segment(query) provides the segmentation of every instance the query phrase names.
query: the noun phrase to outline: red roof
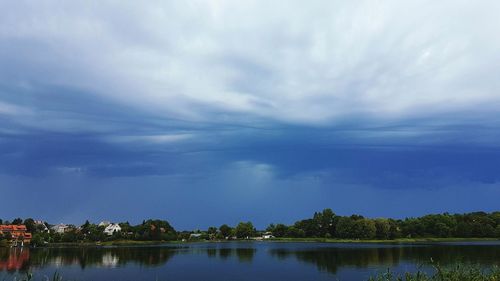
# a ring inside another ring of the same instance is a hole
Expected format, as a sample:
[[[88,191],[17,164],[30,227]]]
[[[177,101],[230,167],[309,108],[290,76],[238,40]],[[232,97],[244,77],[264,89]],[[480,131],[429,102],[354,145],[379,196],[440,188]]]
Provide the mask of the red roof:
[[[0,231],[9,231],[7,232],[14,231],[27,231],[27,229],[25,225],[0,225]]]
[[[28,232],[27,233],[27,229],[25,225],[0,225],[0,233],[10,233],[13,239],[18,239],[19,237],[23,237],[25,241],[28,241],[32,239],[32,234]]]

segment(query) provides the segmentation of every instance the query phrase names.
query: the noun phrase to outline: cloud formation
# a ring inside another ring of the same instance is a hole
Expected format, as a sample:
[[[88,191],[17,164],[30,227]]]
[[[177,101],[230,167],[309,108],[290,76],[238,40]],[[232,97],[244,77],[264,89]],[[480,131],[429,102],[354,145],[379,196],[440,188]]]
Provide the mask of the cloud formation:
[[[0,32],[3,83],[23,87],[50,85],[67,87],[159,116],[195,121],[208,120],[219,122],[260,118],[294,124],[335,124],[349,118],[397,121],[402,119],[429,117],[439,114],[474,112],[479,105],[483,110],[497,112],[495,105],[500,102],[498,73],[500,57],[500,39],[495,35],[500,26],[495,13],[500,7],[495,1],[472,3],[465,1],[413,1],[402,3],[398,1],[372,2],[312,1],[305,7],[302,1],[278,1],[271,4],[264,1],[214,1],[154,2],[150,5],[104,1],[100,3],[45,1],[35,3],[17,1],[11,4],[3,4]],[[4,90],[2,96],[9,95],[8,90]]]
[[[278,202],[284,212],[276,212],[276,219],[286,219],[287,210],[298,207],[294,216],[308,216],[309,212],[336,204],[340,212],[365,212],[369,215],[389,215],[394,212],[417,216],[429,210],[467,211],[477,209],[493,209],[496,202],[485,200],[499,195],[500,139],[500,51],[499,1],[331,1],[152,1],[147,4],[110,1],[19,1],[0,3],[0,189],[3,194],[15,195],[17,186],[29,191],[33,203],[42,195],[62,201],[74,197],[85,197],[80,208],[98,219],[101,214],[87,206],[102,206],[108,197],[119,195],[124,202],[136,202],[145,209],[134,216],[149,216],[160,211],[171,212],[190,202],[232,221],[254,217],[263,222]],[[62,204],[61,211],[76,219],[84,216],[76,207]],[[180,217],[193,223],[200,210],[193,208]],[[409,211],[406,204],[417,198],[428,203]],[[233,211],[230,215],[216,204],[228,204]],[[363,204],[367,206],[352,205],[358,195]],[[101,199],[84,190],[103,193]],[[151,209],[148,194],[156,194]],[[8,206],[0,200],[0,213]],[[56,211],[45,214],[57,219]],[[175,202],[164,208],[165,201]]]

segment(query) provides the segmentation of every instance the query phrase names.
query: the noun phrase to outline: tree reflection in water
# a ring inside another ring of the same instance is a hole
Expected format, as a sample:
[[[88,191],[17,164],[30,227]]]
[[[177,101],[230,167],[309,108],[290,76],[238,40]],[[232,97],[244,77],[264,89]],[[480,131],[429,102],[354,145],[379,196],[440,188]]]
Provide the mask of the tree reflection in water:
[[[422,265],[429,262],[431,258],[443,265],[459,262],[484,264],[490,266],[494,264],[500,265],[500,245],[467,245],[435,244],[401,245],[360,244],[356,245],[322,244],[245,243],[225,244],[208,243],[204,244],[189,244],[181,246],[147,247],[57,248],[19,249],[0,248],[0,271],[14,272],[19,271],[33,271],[47,267],[62,267],[78,265],[81,269],[90,268],[106,268],[125,267],[129,265],[138,265],[142,267],[156,267],[165,266],[175,255],[181,255],[185,258],[191,256],[199,256],[217,260],[221,262],[231,259],[246,265],[250,265],[256,257],[257,250],[262,251],[263,255],[259,255],[258,259],[266,259],[266,265],[280,267],[281,260],[293,258],[302,263],[315,265],[318,270],[335,274],[339,269],[347,267],[363,269],[375,267],[394,268],[402,264]],[[197,258],[195,262],[204,262]]]
[[[134,263],[143,266],[156,266],[166,264],[170,258],[176,254],[176,248],[156,247],[143,247],[139,248],[46,248],[32,249],[26,248],[20,251],[18,249],[0,248],[0,264],[11,264],[16,261],[18,262],[22,261],[23,265],[12,270],[26,270],[34,268],[39,268],[51,265],[61,266],[78,265],[83,269],[89,266],[96,267],[118,267],[123,266],[129,263]],[[0,266],[0,271],[5,269]]]
[[[205,252],[209,258],[215,258],[217,257],[223,260],[225,260],[231,257],[236,257],[239,262],[252,262],[252,261],[257,250],[254,248],[202,248],[197,250]]]
[[[19,248],[0,248],[0,271],[14,272],[18,270],[24,270],[28,266],[28,262],[30,258],[30,254],[29,249]]]
[[[141,266],[152,267],[165,265],[174,255],[197,254],[205,254],[210,258],[214,258],[227,259],[234,256],[240,262],[251,262],[257,249],[251,248],[201,248],[179,247],[129,247],[95,248],[89,247],[87,248],[45,248],[31,249],[27,248],[21,249],[15,248],[11,249],[7,248],[0,248],[0,271],[14,272],[19,270],[26,271],[49,266],[64,266],[77,265],[84,269],[87,267],[121,267],[133,263]]]
[[[415,246],[393,247],[381,247],[377,246],[371,247],[329,247],[298,249],[294,250],[285,248],[272,249],[268,252],[277,259],[285,259],[293,257],[302,262],[315,264],[319,270],[335,274],[339,268],[346,267],[366,268],[375,266],[392,267],[396,266],[404,262],[419,265],[430,263],[431,259],[443,265],[454,264],[458,262],[483,264],[488,267],[494,264],[500,265],[500,250],[498,246],[492,247],[487,246],[441,245],[413,245]]]

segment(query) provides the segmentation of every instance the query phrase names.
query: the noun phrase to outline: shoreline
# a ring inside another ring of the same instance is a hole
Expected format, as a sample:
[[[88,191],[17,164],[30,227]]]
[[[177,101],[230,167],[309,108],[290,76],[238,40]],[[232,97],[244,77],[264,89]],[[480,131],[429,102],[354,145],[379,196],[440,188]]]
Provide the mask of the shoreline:
[[[310,238],[276,238],[272,239],[260,240],[255,239],[241,240],[208,240],[180,241],[145,241],[123,240],[100,242],[86,242],[64,243],[51,243],[37,248],[56,248],[95,247],[128,246],[150,246],[173,245],[185,245],[197,243],[232,243],[255,242],[296,243],[329,243],[333,244],[337,243],[344,244],[399,244],[426,243],[436,243],[459,242],[500,242],[500,238],[404,238],[389,240],[366,240],[344,239],[311,238]]]
[[[376,239],[361,240],[357,239],[341,239],[319,238],[276,238],[268,241],[283,242],[300,242],[309,243],[313,242],[320,243],[350,243],[354,244],[359,243],[387,244],[396,244],[415,243],[438,242],[477,242],[500,241],[500,238],[403,238],[382,240]]]

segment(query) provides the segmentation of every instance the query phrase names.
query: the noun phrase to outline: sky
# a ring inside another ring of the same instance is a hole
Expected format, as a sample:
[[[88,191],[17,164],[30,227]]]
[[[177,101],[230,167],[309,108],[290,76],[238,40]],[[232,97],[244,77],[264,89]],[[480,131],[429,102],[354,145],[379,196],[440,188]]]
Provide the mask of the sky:
[[[0,1],[0,218],[31,217],[57,223],[81,224],[86,218],[96,223],[102,220],[139,222],[148,218],[166,219],[177,229],[192,229],[251,220],[259,229],[271,223],[290,223],[311,216],[315,211],[330,208],[339,215],[360,214],[369,217],[408,217],[440,212],[500,211],[500,20],[500,1],[395,1],[235,1],[225,0],[124,2],[120,1]]]

